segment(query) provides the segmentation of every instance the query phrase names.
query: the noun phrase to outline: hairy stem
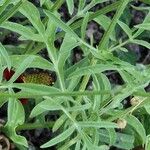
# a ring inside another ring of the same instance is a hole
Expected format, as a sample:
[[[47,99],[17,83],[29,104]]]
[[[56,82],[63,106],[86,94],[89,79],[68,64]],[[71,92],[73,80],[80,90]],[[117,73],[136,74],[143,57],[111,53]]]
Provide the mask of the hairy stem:
[[[116,25],[118,20],[122,14],[123,12],[130,0],[125,0],[127,1],[121,0],[121,2],[115,15],[114,16],[112,21],[108,29],[104,34],[102,39],[99,44],[98,48],[102,51],[104,51],[105,50],[107,46],[106,45],[108,44],[109,40],[109,38],[111,34],[115,28]]]
[[[39,123],[26,123],[22,125],[19,125],[16,129],[16,131],[25,130],[39,129],[42,128],[52,128],[55,122],[53,121],[49,121],[51,122],[41,123],[43,124]]]

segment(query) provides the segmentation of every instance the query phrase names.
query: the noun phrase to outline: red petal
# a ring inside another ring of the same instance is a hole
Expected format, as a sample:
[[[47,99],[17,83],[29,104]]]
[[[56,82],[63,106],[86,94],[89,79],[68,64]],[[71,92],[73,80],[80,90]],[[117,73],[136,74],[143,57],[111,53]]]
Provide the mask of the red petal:
[[[16,83],[24,83],[22,74],[21,76],[19,76],[15,82]]]
[[[9,72],[8,68],[6,68],[3,73],[3,76],[7,81],[10,80],[10,79],[13,75],[15,72],[16,71],[10,70]],[[19,83],[23,83],[23,79],[22,76],[23,75],[19,76],[17,80],[14,82]],[[28,103],[28,99],[23,98],[21,99],[20,100],[23,105],[26,105]]]
[[[15,72],[12,70],[10,70],[10,71],[6,68],[3,73],[3,77],[8,81],[13,75]]]
[[[16,71],[10,70],[10,71],[6,68],[3,73],[3,76],[7,81],[10,80],[10,79],[13,75],[15,72]],[[24,82],[22,76],[23,75],[19,76],[16,80],[15,83],[23,83]]]
[[[26,105],[28,103],[28,99],[23,98],[21,99],[20,100],[23,105]]]

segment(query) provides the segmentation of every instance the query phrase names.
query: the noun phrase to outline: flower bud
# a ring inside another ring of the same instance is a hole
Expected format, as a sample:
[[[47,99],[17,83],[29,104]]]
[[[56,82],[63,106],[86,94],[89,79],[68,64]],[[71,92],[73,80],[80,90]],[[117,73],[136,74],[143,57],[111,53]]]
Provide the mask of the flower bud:
[[[133,106],[135,106],[139,104],[141,100],[140,99],[138,96],[133,97],[130,101],[130,104]]]
[[[118,119],[117,122],[118,126],[120,129],[124,129],[126,127],[127,123],[128,122],[124,119]]]

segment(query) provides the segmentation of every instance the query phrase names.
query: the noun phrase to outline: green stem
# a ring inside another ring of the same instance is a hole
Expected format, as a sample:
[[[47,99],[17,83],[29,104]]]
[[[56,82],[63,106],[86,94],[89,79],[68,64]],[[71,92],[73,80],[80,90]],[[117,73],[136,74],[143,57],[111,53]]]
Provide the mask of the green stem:
[[[84,14],[85,13],[97,4],[94,2],[96,0],[92,0],[81,12],[81,14]],[[79,13],[80,13],[80,12],[79,11]]]
[[[38,43],[36,47],[31,51],[32,50],[29,51],[28,49],[25,54],[30,54],[34,55],[41,51],[41,49],[45,48],[45,46],[46,48],[45,43]],[[34,44],[35,44],[35,43],[34,42]],[[27,45],[27,47],[28,47],[28,46]]]
[[[150,97],[150,93],[149,92],[147,93],[141,92],[137,91],[139,92],[134,92],[134,94],[132,95],[138,96],[145,97],[149,98]]]
[[[80,93],[81,92],[85,91],[88,81],[89,83],[90,75],[85,75],[87,76],[84,76],[79,88]],[[97,62],[97,60],[93,58],[92,57],[91,64],[89,65],[94,66]],[[80,95],[78,98],[77,96],[77,101],[81,102],[82,98]]]
[[[30,54],[30,50],[31,50],[35,43],[34,41],[30,41],[27,45],[25,49],[26,49],[25,55],[26,54]]]
[[[61,75],[59,68],[58,70],[58,63],[56,67],[55,68],[55,69],[57,73],[57,75],[59,82],[60,86],[62,91],[64,92],[66,88],[65,87],[64,77],[62,73]]]
[[[129,43],[131,41],[129,39],[124,42],[110,49],[110,52],[112,52],[116,50],[117,49],[118,49],[123,46]]]
[[[6,8],[9,4],[11,0],[6,0],[4,4],[1,6],[0,7],[0,14],[2,14],[2,13]]]
[[[53,45],[53,43],[49,40],[46,39],[46,42],[45,42],[49,56],[49,57],[54,65],[56,64],[56,58],[57,58],[56,54],[56,50]]]
[[[63,75],[62,77],[61,73],[59,69],[58,62],[57,58],[58,60],[57,56],[56,49],[53,44],[53,41],[47,40],[46,43],[47,50],[49,54],[49,56],[54,66],[57,76],[60,86],[61,90],[64,91],[65,91],[65,85]]]
[[[44,93],[45,94],[38,92],[40,93],[34,93],[36,94],[30,93],[25,93],[21,92],[15,93],[8,93],[8,92],[6,93],[2,92],[4,93],[0,92],[0,97],[7,98],[11,98],[9,97],[14,98],[20,98],[18,99],[23,98],[34,98],[46,96],[82,96],[95,95],[99,95],[103,94],[112,95],[111,91],[106,91],[106,90],[104,91],[86,91],[82,92],[84,91],[67,92],[62,92],[48,93],[50,92]]]
[[[67,23],[68,27],[70,25],[78,19],[81,17],[77,15],[75,16],[68,21]]]
[[[41,123],[43,124],[39,123],[26,123],[22,125],[19,125],[16,129],[16,131],[25,130],[30,130],[44,128],[52,128],[55,122],[53,121],[49,121],[51,122]]]
[[[20,1],[15,5],[5,14],[1,17],[0,15],[0,23],[1,25],[4,21],[8,20],[12,15],[13,17],[13,13],[14,15],[19,9],[23,2],[21,1]]]
[[[118,18],[119,19],[123,12],[126,7],[126,6],[129,2],[131,0],[121,0],[121,2],[115,15],[114,16],[112,21],[108,29],[104,34],[102,39],[99,44],[99,46],[98,46],[100,50],[104,51],[105,50],[107,46],[106,46],[109,41],[109,38],[111,34],[114,30],[117,23]]]
[[[65,0],[57,0],[51,9],[52,12],[59,9],[62,4],[63,4]]]

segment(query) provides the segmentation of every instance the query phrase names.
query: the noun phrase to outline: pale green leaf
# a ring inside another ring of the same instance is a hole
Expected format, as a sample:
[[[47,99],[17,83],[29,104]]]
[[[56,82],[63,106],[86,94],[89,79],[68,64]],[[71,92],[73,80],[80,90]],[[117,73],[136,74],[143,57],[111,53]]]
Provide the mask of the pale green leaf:
[[[18,66],[14,74],[9,81],[11,83],[15,81],[24,71],[28,68],[35,58],[34,56],[31,56],[27,57],[27,58],[23,60],[21,64],[18,64]]]
[[[30,30],[30,28],[17,23],[10,22],[6,21],[8,22],[4,22],[4,23],[0,25],[0,27],[10,30],[19,34],[25,38],[27,39],[25,40],[31,40],[40,42],[44,42],[43,41],[42,37],[38,34],[35,34],[31,28]]]
[[[54,125],[52,129],[53,132],[57,131],[63,124],[66,120],[67,118],[68,117],[64,114],[62,115],[60,116],[62,117],[60,117],[56,120]]]
[[[140,29],[149,30],[150,30],[150,23],[143,23],[141,24],[135,26],[135,27]]]
[[[150,43],[146,41],[141,40],[137,40],[135,39],[131,41],[133,42],[131,43],[134,43],[145,47],[149,49],[150,49]]]
[[[70,14],[72,15],[74,11],[74,0],[66,0],[68,9]]]
[[[115,143],[113,143],[113,147],[114,146],[118,148],[120,148],[126,150],[132,149],[134,147],[133,143],[134,145],[134,137],[133,135],[129,135],[124,133],[119,133],[119,132],[115,134],[116,138],[116,141],[114,138],[115,142],[114,140]],[[108,130],[108,128],[107,130],[101,129],[100,128],[99,133],[101,141],[102,142],[106,142],[104,143],[110,144],[110,141],[113,140],[109,138],[112,138],[109,133]],[[113,130],[114,129],[109,129],[109,130]]]
[[[118,23],[119,25],[122,29],[128,36],[130,38],[132,38],[132,30],[123,22],[118,20]]]
[[[128,52],[128,49],[124,47],[121,47],[118,49],[124,52]]]
[[[0,3],[0,16],[2,13],[10,3],[12,1],[10,0],[1,0]]]
[[[75,150],[80,150],[81,140],[80,140],[76,143]]]
[[[3,71],[4,71],[1,59],[0,60],[0,84],[2,82],[3,76]]]
[[[8,100],[9,99],[0,98],[0,109],[3,105],[4,104],[5,104]]]
[[[99,15],[101,16],[96,16],[98,17],[94,18],[94,22],[95,21],[100,25],[101,25],[104,30],[107,31],[110,25],[112,20],[108,17],[105,15]],[[110,36],[111,40],[116,41],[115,33],[115,29],[111,34]]]
[[[130,1],[131,0],[124,0],[126,1],[123,0],[121,1],[120,2],[120,3],[114,16],[110,25],[108,29],[103,36],[103,37],[99,43],[98,48],[102,50],[105,50],[107,48],[109,41],[110,36],[115,29],[118,19],[120,18],[123,12]]]
[[[106,113],[108,111],[114,108],[117,108],[120,104],[121,100],[122,101],[129,96],[136,90],[134,88],[136,87],[132,87],[132,88],[127,86],[127,87],[120,89],[122,90],[119,89],[118,93],[112,97],[113,98],[109,101],[112,103],[110,103],[104,108],[100,110],[100,114]]]
[[[75,130],[75,127],[73,126],[69,128],[59,135],[53,139],[41,146],[41,148],[45,148],[50,147],[57,144],[58,143],[62,142],[63,141],[69,137]]]
[[[37,93],[37,94],[40,93],[44,95],[42,96],[52,93],[56,93],[60,92],[60,90],[54,87],[52,87],[44,85],[31,83],[18,83],[20,84],[16,83],[14,83],[10,86],[21,89],[22,91],[28,93],[32,93],[33,95]]]
[[[46,1],[47,0],[40,0],[40,5],[42,6]]]
[[[140,28],[139,28],[135,34],[132,36],[135,38],[139,36],[139,35],[145,31],[144,29]],[[149,11],[144,20],[143,23],[143,24],[147,23],[145,24],[150,23],[150,11]]]
[[[25,116],[24,109],[20,101],[16,99],[11,99],[10,97],[8,104],[8,119],[6,124],[4,128],[4,131],[9,138],[15,143],[21,145],[25,145],[23,146],[28,147],[28,145],[27,141],[24,136],[17,135],[15,130],[18,125],[22,125],[23,124],[25,120]]]
[[[126,118],[127,122],[131,127],[132,125],[132,127],[138,134],[142,142],[142,144],[145,144],[146,140],[146,133],[144,128],[142,124],[136,117],[132,115],[128,115]]]
[[[6,125],[6,126],[10,125],[14,126],[23,124],[25,120],[25,116],[23,107],[19,100],[15,99],[10,99],[8,103],[8,121]]]
[[[67,76],[76,70],[81,67],[84,67],[90,65],[89,60],[86,56],[85,58],[84,58],[78,62],[66,69],[68,70],[65,71],[65,75]]]
[[[150,148],[150,135],[148,135],[146,140],[145,149],[145,150],[149,150]]]
[[[107,128],[109,135],[110,138],[108,139],[110,139],[109,144],[111,147],[114,143],[115,144],[117,137],[117,135],[115,129],[113,129],[109,128],[111,129]]]
[[[40,18],[40,14],[38,10],[31,2],[27,1],[25,1],[21,6],[20,11],[23,15],[27,17],[32,24],[42,36],[45,32],[45,29],[43,23],[42,23]]]
[[[83,127],[83,128],[87,127],[86,128],[88,127],[99,128],[118,128],[117,124],[115,123],[104,121],[92,122],[94,121],[84,121],[82,122],[78,122],[79,126]]]
[[[2,44],[0,42],[0,56],[2,56],[2,59],[3,57],[7,65],[8,69],[12,68],[11,67],[11,63],[10,58],[6,50]]]
[[[67,150],[72,147],[74,147],[74,144],[78,142],[79,136],[77,134],[77,136],[73,138],[67,142],[62,146],[57,149],[59,150]]]
[[[70,107],[66,108],[67,111],[83,111],[87,109],[90,109],[91,108],[91,104],[90,103],[88,104],[82,105]]]
[[[80,0],[79,2],[78,9],[78,13],[83,9],[86,3],[86,0]]]
[[[30,56],[34,57],[34,60],[30,63],[32,64],[29,64],[28,68],[37,68],[49,70],[54,71],[54,67],[52,63],[45,59],[39,56],[35,55],[14,55],[10,56],[10,58],[12,62],[12,66],[15,68],[17,68],[19,63],[20,65],[23,59],[24,60]]]
[[[66,33],[65,37],[64,38],[63,43],[61,45],[59,53],[58,62],[58,67],[61,68],[60,71],[62,68],[63,67],[64,67],[65,62],[69,56],[71,52],[71,50],[79,45],[80,44],[76,41],[77,40],[72,37],[70,37],[70,35]]]
[[[148,114],[150,114],[150,105],[146,104],[148,105],[145,105],[144,107]]]
[[[30,115],[30,117],[34,117],[46,111],[51,111],[62,110],[63,108],[61,105],[62,101],[58,100],[60,99],[55,99],[55,102],[54,100],[49,98],[49,99],[43,101],[36,105],[33,109]]]
[[[87,12],[83,20],[81,27],[81,39],[84,40],[86,34],[86,30],[89,19],[89,13]]]
[[[94,66],[90,66],[81,68],[74,72],[70,74],[68,78],[72,78],[85,75],[90,75],[94,73],[99,73],[109,70],[118,70],[119,68],[117,66],[113,65],[109,64],[111,65],[107,64],[98,64]]]
[[[56,25],[64,30],[68,35],[72,36],[76,39],[80,39],[79,38],[75,32],[68,26],[62,21],[55,16],[52,12],[46,10],[44,11],[47,16],[48,16],[50,20],[53,20]]]

